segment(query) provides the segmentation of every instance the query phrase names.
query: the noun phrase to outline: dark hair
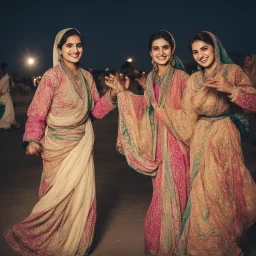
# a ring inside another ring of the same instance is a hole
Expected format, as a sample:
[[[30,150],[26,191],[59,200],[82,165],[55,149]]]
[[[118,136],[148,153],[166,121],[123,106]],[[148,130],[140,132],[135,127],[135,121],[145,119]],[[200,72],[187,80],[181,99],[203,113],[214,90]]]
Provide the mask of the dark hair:
[[[73,35],[75,35],[79,36],[82,44],[83,46],[83,40],[80,33],[75,29],[71,29],[67,31],[66,31],[62,37],[58,45],[57,44],[58,49],[61,49],[62,47],[66,42],[68,38],[69,37]]]
[[[169,33],[165,31],[160,30],[155,32],[154,32],[149,39],[148,44],[148,48],[150,52],[151,50],[153,41],[155,41],[155,40],[163,38],[164,40],[168,41],[172,49],[173,49],[174,45],[174,43],[173,39]]]
[[[210,35],[206,32],[202,32],[204,31],[198,33],[190,40],[189,45],[189,49],[192,53],[192,45],[194,42],[199,40],[211,45],[214,49],[215,48],[213,40]]]
[[[251,53],[248,53],[244,55],[244,58],[249,57],[252,59],[252,57],[253,57]]]

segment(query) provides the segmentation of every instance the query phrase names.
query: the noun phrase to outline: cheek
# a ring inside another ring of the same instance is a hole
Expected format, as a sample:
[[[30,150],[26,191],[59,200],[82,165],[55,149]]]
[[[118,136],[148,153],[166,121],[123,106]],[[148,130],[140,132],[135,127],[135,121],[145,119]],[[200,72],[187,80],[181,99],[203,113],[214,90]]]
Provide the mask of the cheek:
[[[197,55],[193,54],[193,57],[196,62],[197,60]]]

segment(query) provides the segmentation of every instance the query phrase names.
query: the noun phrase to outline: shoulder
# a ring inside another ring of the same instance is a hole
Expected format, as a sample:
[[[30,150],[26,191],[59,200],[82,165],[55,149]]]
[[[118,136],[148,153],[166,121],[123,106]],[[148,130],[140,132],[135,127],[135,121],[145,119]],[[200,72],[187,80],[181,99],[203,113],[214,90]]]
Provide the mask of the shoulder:
[[[47,70],[43,75],[41,81],[39,85],[41,85],[55,88],[58,87],[59,84],[61,84],[64,78],[63,74],[63,70],[61,69],[60,65],[57,65]]]
[[[197,79],[202,76],[201,72],[199,71],[197,71],[193,73],[189,76],[188,81],[194,81],[192,80]]]
[[[189,76],[186,72],[182,70],[177,69],[176,68],[175,73],[181,80],[185,80],[189,78]]]
[[[80,68],[82,72],[85,76],[86,78],[92,80],[93,78],[92,74],[88,71],[82,68]]]
[[[60,66],[61,65],[57,65],[47,70],[43,75],[43,77],[49,77],[56,78],[60,76],[62,72]]]

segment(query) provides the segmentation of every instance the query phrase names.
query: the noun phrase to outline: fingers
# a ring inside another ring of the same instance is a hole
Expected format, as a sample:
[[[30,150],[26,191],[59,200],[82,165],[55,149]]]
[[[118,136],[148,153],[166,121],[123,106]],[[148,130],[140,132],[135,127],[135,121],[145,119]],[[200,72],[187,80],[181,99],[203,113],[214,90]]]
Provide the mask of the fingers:
[[[207,81],[207,83],[215,83],[220,81],[220,78],[208,78]]]
[[[218,85],[216,83],[212,83],[209,82],[201,84],[202,86],[210,88],[218,88]]]

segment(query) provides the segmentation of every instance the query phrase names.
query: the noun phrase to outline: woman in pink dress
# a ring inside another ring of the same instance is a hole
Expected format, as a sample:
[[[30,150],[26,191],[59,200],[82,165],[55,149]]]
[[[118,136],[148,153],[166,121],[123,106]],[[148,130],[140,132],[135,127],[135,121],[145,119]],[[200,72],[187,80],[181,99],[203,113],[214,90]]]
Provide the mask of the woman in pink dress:
[[[113,89],[100,98],[91,74],[78,65],[83,52],[83,41],[80,33],[75,29],[64,29],[59,32],[56,37],[53,50],[53,67],[44,74],[28,111],[28,117],[23,138],[25,144],[27,144],[26,151],[27,155],[41,155],[43,162],[43,169],[39,193],[40,199],[26,219],[13,226],[6,234],[7,241],[17,254],[27,256],[39,255],[50,256],[61,256],[88,255],[92,242],[96,218],[96,207],[95,186],[93,152],[94,138],[91,116],[101,118],[114,109],[112,98],[116,94]]]
[[[119,91],[118,96],[119,120],[117,148],[120,153],[124,154],[129,165],[138,172],[152,177],[153,189],[152,200],[145,219],[145,228],[144,232],[145,240],[145,255],[150,256],[156,255],[161,256],[167,256],[172,255],[178,244],[182,219],[189,194],[189,151],[187,145],[190,142],[183,138],[186,142],[184,143],[173,135],[165,121],[160,120],[156,114],[153,106],[160,106],[166,109],[179,109],[181,106],[181,101],[188,76],[183,70],[183,66],[181,62],[175,54],[175,42],[173,36],[168,31],[156,31],[149,39],[148,47],[154,67],[147,77],[144,95],[135,95],[131,91],[123,89],[122,82],[120,77],[106,77],[106,81],[107,85]],[[126,78],[127,85],[129,82],[127,76]],[[192,137],[189,134],[187,138]]]

